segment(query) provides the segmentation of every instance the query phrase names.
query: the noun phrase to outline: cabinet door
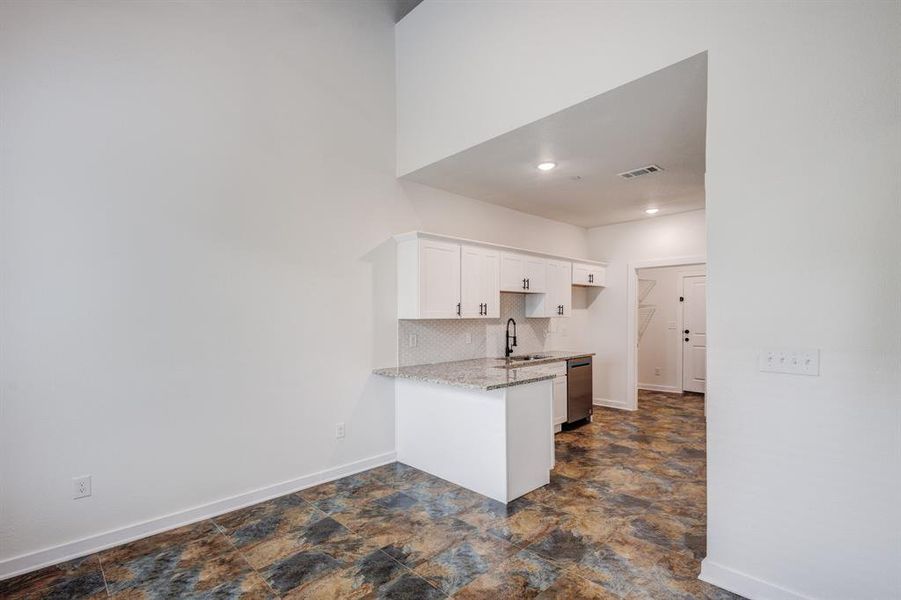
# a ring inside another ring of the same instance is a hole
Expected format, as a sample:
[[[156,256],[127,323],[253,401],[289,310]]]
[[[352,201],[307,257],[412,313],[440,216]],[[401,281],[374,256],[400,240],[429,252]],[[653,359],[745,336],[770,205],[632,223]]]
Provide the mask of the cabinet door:
[[[554,380],[553,391],[553,423],[556,425],[566,422],[567,418],[567,381],[565,376],[559,376]]]
[[[557,268],[558,281],[556,281],[558,302],[562,307],[562,317],[567,317],[571,316],[572,304],[572,276],[571,274],[572,264],[567,262],[559,262]]]
[[[519,254],[506,252],[500,253],[500,290],[510,292],[525,292],[525,257]]]
[[[462,318],[478,318],[482,316],[483,298],[482,253],[480,248],[472,246],[461,246],[461,255],[460,294],[461,312]]]
[[[546,306],[547,316],[552,317],[565,317],[570,315],[571,309],[571,284],[570,263],[558,261],[548,261],[547,267],[548,277],[548,289]]]
[[[603,266],[588,264],[574,263],[572,266],[572,284],[575,285],[593,287],[601,287],[606,285],[606,270]]]
[[[525,266],[524,276],[527,280],[526,287],[526,292],[537,293],[545,293],[547,288],[547,260],[542,258],[526,256],[524,260]]]
[[[457,310],[460,300],[461,278],[461,245],[431,240],[420,240],[419,282],[420,286],[420,318],[431,319],[458,318]]]
[[[585,286],[589,285],[590,276],[590,268],[588,265],[580,264],[573,264],[572,279],[572,285],[581,285]]]
[[[499,300],[500,254],[496,251],[475,246],[468,246],[464,245],[461,249],[461,290],[460,294],[461,310],[461,316],[465,318],[499,318]]]
[[[500,312],[499,308],[500,300],[500,252],[484,249],[481,255],[481,298],[480,302],[484,302],[486,307],[485,310],[484,318],[500,318]]]

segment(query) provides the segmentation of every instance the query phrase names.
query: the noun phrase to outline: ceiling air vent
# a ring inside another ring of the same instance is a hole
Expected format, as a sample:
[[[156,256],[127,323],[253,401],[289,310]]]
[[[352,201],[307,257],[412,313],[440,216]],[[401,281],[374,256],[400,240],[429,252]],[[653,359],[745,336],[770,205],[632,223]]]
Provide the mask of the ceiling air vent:
[[[663,169],[656,165],[650,165],[644,167],[621,173],[617,174],[621,177],[625,179],[630,179],[663,171]]]

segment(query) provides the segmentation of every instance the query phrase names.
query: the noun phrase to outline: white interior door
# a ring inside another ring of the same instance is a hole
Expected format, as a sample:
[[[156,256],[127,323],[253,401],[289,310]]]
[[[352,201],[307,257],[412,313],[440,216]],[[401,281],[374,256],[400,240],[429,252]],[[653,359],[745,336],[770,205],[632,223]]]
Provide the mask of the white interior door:
[[[684,300],[682,304],[683,316],[683,380],[682,387],[684,391],[704,393],[706,389],[706,275],[688,276],[683,278],[683,296]]]

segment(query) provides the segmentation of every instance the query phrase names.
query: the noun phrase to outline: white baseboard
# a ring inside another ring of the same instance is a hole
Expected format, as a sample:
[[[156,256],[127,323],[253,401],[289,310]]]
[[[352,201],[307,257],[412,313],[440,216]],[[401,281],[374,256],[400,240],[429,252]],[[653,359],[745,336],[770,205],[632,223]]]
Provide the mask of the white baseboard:
[[[702,561],[699,579],[716,586],[753,600],[815,600],[810,597],[743,573],[713,562],[706,558]]]
[[[87,555],[125,543],[213,517],[254,504],[396,461],[394,452],[389,452],[254,490],[174,513],[80,539],[75,541],[0,561],[0,580],[8,578],[58,563]]]
[[[595,397],[593,400],[593,405],[619,409],[624,410],[634,411],[635,409],[626,405],[626,403],[622,401]]]
[[[650,384],[638,383],[637,385],[638,389],[650,391],[654,391],[672,393],[678,393],[680,394],[684,392],[681,388],[674,386],[666,386],[662,385]]]

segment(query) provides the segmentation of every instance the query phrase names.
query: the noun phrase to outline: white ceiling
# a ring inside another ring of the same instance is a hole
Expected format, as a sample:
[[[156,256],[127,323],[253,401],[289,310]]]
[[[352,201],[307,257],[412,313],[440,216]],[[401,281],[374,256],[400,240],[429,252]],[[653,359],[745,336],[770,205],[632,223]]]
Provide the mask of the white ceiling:
[[[405,179],[540,216],[586,227],[650,218],[644,210],[652,206],[660,209],[658,216],[703,208],[705,204],[704,188],[707,80],[707,54],[703,53],[490,140],[408,174]],[[629,180],[619,178],[618,173],[653,164],[659,165],[665,171]],[[536,170],[537,163],[554,160],[559,166],[547,173]]]

